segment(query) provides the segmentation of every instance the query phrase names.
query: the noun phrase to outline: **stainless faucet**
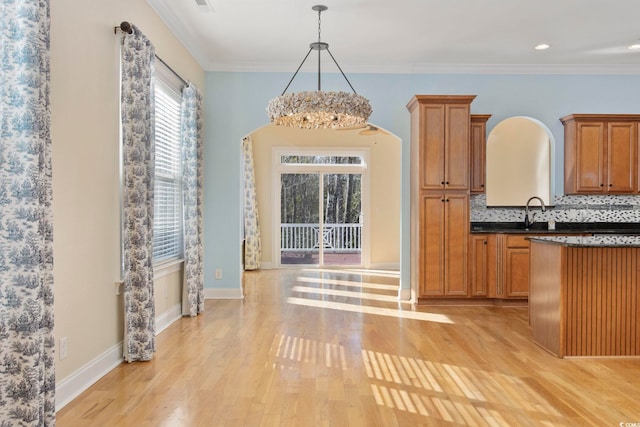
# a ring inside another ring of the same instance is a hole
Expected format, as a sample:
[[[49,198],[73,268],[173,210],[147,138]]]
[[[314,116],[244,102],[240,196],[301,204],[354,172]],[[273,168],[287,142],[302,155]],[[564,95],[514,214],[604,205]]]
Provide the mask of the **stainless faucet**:
[[[529,208],[530,202],[535,199],[539,200],[541,207],[541,212],[545,212],[546,210],[545,204],[541,198],[537,196],[533,196],[528,199],[525,207],[524,224],[525,229],[529,229],[535,222],[535,213],[532,213],[530,217]]]

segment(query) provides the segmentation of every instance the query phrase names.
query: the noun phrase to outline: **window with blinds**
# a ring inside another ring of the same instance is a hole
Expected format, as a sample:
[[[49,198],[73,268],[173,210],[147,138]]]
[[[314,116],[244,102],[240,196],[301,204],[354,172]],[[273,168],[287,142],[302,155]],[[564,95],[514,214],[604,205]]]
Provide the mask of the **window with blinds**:
[[[181,98],[179,94],[160,78],[155,78],[155,166],[154,209],[153,242],[153,254],[154,264],[182,258],[183,254],[182,186],[181,119]]]

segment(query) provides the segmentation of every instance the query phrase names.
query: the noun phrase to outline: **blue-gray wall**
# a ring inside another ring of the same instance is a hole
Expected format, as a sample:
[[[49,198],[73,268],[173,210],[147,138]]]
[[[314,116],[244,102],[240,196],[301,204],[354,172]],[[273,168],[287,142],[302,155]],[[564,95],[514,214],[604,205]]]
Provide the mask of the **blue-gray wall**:
[[[550,128],[556,141],[555,164],[556,194],[563,194],[563,128],[558,118],[573,113],[640,113],[640,75],[561,75],[421,74],[349,74],[349,79],[359,93],[370,100],[373,110],[370,122],[389,130],[402,139],[402,184],[402,254],[401,267],[403,288],[408,287],[409,213],[409,116],[406,105],[414,94],[465,94],[478,95],[471,106],[471,114],[493,114],[487,125],[489,132],[499,121],[510,116],[525,115],[539,119]],[[207,74],[205,114],[205,213],[204,223],[205,279],[207,288],[222,289],[240,289],[241,239],[240,139],[252,131],[269,123],[265,109],[270,98],[280,95],[291,75],[286,73],[239,73],[211,72]],[[287,92],[313,90],[317,86],[314,74],[300,74]],[[349,90],[341,75],[323,75],[323,90]],[[213,272],[220,267],[223,272],[222,280],[215,280]]]

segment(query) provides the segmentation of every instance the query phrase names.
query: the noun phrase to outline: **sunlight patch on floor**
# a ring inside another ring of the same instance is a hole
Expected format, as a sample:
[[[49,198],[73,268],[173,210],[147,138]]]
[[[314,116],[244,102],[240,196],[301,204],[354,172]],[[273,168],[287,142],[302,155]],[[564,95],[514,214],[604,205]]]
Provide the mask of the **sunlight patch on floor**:
[[[398,285],[390,285],[365,282],[344,280],[321,278],[317,278],[300,276],[296,278],[296,281],[301,282],[311,283],[315,283],[323,285],[338,285],[348,287],[354,287],[371,289],[393,291],[398,291]]]
[[[466,426],[484,425],[499,426],[511,426],[511,422],[504,419],[500,414],[505,408],[493,408],[491,402],[496,400],[498,393],[504,401],[504,396],[515,396],[512,409],[545,425],[562,425],[563,415],[533,388],[519,378],[485,370],[475,370],[458,366],[384,353],[363,349],[361,353],[366,374],[371,380],[371,392],[377,404],[385,407],[436,418]]]
[[[290,289],[294,292],[324,295],[341,297],[354,298],[365,300],[384,301],[389,302],[409,304],[407,301],[399,301],[397,296],[376,294],[363,292],[352,291],[348,291],[333,289],[316,288],[312,287],[295,286]]]
[[[343,275],[348,274],[356,274],[364,276],[376,276],[381,277],[400,278],[400,272],[395,270],[381,270],[359,269],[339,269],[317,268],[310,268],[306,269],[300,269],[305,272],[320,273],[326,273],[341,274]]]
[[[408,319],[433,322],[448,324],[454,323],[448,316],[440,314],[399,310],[386,308],[366,306],[328,301],[313,300],[302,298],[292,297],[288,297],[286,301],[290,304],[329,309],[358,313],[393,317],[401,319]]]
[[[564,416],[531,386],[520,378],[488,370],[471,368],[361,348],[361,360],[371,393],[376,405],[462,426],[511,426],[515,420],[530,419],[538,425],[564,426]],[[274,357],[273,368],[303,376],[316,375],[315,367],[339,369],[345,372],[360,367],[358,360],[348,364],[347,349],[341,344],[314,340],[285,334],[275,334],[269,351]],[[515,418],[502,416],[505,411],[514,414]],[[491,402],[502,402],[497,405]]]
[[[274,354],[277,359],[310,364],[314,365],[320,364],[328,368],[338,368],[343,370],[347,369],[346,357],[344,347],[341,345],[329,343],[319,343],[318,341],[287,335],[275,335],[272,347]]]

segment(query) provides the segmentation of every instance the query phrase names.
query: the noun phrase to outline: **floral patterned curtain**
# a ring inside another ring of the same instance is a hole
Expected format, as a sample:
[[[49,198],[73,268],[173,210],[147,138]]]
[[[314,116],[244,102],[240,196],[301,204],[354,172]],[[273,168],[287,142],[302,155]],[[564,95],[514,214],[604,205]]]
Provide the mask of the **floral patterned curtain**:
[[[243,143],[244,185],[244,239],[245,241],[244,270],[256,270],[260,268],[261,264],[261,238],[260,234],[258,208],[256,197],[255,178],[252,142],[250,137],[245,137]]]
[[[203,227],[202,204],[203,185],[202,166],[203,159],[202,138],[202,126],[203,122],[202,111],[202,94],[191,84],[184,88],[182,98],[182,124],[183,152],[183,209],[184,231],[184,270],[182,312],[183,316],[195,316],[199,313],[204,311],[204,286],[203,263]]]
[[[23,0],[0,2],[0,59],[1,63],[0,86],[0,375],[0,425],[33,426],[53,426],[55,422],[55,393],[53,287],[53,253],[50,115],[50,6],[48,0]]]
[[[123,271],[125,316],[124,357],[127,362],[151,360],[155,350],[155,317],[153,271],[153,252],[152,248],[153,234],[154,146],[153,120],[154,112],[153,81],[152,79],[155,55],[153,46],[137,27],[133,26],[133,34],[124,34],[122,50],[122,77],[121,100],[123,183]]]

